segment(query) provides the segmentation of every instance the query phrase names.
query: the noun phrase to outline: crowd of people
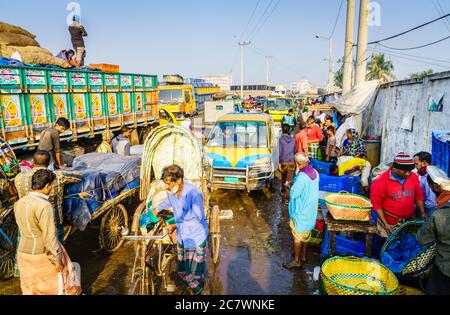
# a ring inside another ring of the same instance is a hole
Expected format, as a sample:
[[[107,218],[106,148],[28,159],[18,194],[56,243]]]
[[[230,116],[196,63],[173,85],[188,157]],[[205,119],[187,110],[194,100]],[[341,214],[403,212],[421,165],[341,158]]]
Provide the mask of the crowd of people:
[[[294,260],[283,266],[289,269],[301,267],[306,258],[305,251],[317,218],[317,211],[319,195],[319,174],[309,164],[312,159],[317,159],[320,151],[319,143],[323,144],[325,129],[327,136],[325,150],[325,161],[336,163],[331,165],[331,176],[341,176],[345,174],[360,175],[364,192],[370,199],[377,216],[378,252],[393,231],[407,220],[422,219],[426,221],[416,236],[420,244],[426,245],[436,241],[438,253],[432,275],[427,288],[427,294],[450,294],[450,225],[450,191],[446,191],[433,181],[427,170],[432,164],[431,154],[427,152],[420,152],[412,156],[402,152],[396,156],[392,165],[384,172],[373,179],[370,186],[369,179],[372,167],[368,161],[365,144],[355,129],[347,129],[347,138],[340,147],[335,140],[335,128],[329,116],[321,129],[312,115],[307,121],[307,125],[300,123],[295,139],[291,134],[292,127],[287,123],[282,126],[282,135],[279,141],[280,154],[279,158],[282,183],[281,191],[289,205],[292,232],[294,239]]]

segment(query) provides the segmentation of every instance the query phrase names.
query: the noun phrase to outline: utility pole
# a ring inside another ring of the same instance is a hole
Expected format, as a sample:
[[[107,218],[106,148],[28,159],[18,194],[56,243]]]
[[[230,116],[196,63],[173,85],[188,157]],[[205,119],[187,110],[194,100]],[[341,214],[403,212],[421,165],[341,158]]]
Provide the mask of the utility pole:
[[[266,60],[266,85],[269,86],[270,84],[270,79],[269,75],[270,71],[270,59],[274,57],[272,56],[265,56]]]
[[[350,92],[352,84],[353,60],[353,46],[354,30],[355,8],[355,0],[347,0],[347,15],[346,32],[345,47],[344,58],[343,63],[344,61],[343,76],[343,95]]]
[[[355,87],[362,83],[366,82],[367,66],[367,57],[369,22],[369,10],[370,0],[360,0],[360,5],[359,26],[358,37],[357,58],[357,62],[355,78]],[[355,116],[356,122],[356,128],[361,135],[362,128],[362,114],[360,114]]]
[[[334,89],[334,82],[333,63],[332,44],[332,37],[325,37],[318,35],[314,36],[318,39],[324,39],[328,40],[329,50],[329,55],[328,59],[329,63],[329,70],[327,93],[332,93]]]
[[[358,37],[357,58],[357,62],[355,78],[355,86],[362,83],[366,81],[367,67],[367,61],[368,35],[368,30],[369,26],[368,23],[370,0],[360,0],[360,5],[359,26]]]
[[[244,47],[250,45],[251,43],[250,41],[246,42],[244,41],[239,43],[241,54],[241,99],[244,99]]]
[[[334,75],[333,70],[333,55],[332,50],[333,40],[331,36],[329,39],[329,79],[328,92],[329,94],[334,92]]]

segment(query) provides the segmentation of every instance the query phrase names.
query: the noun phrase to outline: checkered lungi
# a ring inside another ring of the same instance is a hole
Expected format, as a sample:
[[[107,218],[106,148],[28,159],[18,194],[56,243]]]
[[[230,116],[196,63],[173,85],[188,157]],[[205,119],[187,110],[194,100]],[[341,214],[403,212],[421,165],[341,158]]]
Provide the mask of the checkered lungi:
[[[189,249],[185,249],[182,244],[178,243],[177,249],[178,263],[178,274],[189,288],[193,290],[191,291],[196,295],[200,294],[204,288],[206,283],[206,276],[207,272],[206,265],[206,248],[207,243],[206,241],[197,248]]]
[[[20,272],[20,282],[23,295],[57,295],[58,291],[58,272],[56,268],[52,263],[48,256],[44,254],[42,255],[30,255],[18,252],[17,259],[18,265]]]
[[[321,160],[321,156],[320,147],[319,143],[309,143],[308,146],[309,158],[312,159]]]

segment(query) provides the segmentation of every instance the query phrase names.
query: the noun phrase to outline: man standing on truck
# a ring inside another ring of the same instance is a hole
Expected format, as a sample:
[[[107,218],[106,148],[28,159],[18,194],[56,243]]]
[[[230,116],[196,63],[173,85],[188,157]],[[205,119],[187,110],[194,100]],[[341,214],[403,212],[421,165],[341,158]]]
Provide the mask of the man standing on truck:
[[[76,57],[76,67],[78,68],[84,66],[85,50],[85,45],[83,37],[89,36],[88,35],[84,27],[81,25],[79,16],[75,15],[73,18],[73,23],[69,26],[69,30],[71,37],[72,44],[75,51]]]
[[[50,169],[53,170],[65,168],[67,166],[62,163],[60,149],[60,135],[70,128],[70,122],[65,118],[59,118],[56,122],[55,127],[46,129],[41,133],[41,137],[39,143],[38,150],[42,151],[46,151],[50,153],[51,159]]]

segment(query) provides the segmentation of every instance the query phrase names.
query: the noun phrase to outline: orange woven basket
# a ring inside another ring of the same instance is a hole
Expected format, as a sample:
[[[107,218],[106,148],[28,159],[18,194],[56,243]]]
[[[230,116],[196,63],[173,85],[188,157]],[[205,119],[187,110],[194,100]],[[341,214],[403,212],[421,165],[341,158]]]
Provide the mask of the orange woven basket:
[[[369,199],[358,195],[346,193],[334,193],[326,196],[325,200],[327,208],[335,220],[358,221],[362,221],[366,222],[370,220],[372,208],[373,207]]]

